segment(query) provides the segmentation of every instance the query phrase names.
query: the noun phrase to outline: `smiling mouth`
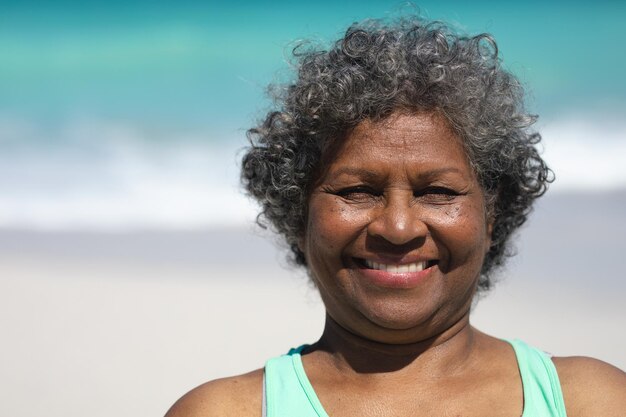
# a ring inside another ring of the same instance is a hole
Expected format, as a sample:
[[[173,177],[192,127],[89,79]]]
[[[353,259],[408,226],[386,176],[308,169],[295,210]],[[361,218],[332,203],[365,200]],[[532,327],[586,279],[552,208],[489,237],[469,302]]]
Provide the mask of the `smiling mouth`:
[[[411,263],[399,264],[391,264],[381,263],[364,259],[356,259],[358,264],[365,268],[370,269],[384,271],[391,273],[404,273],[419,272],[431,267],[437,264],[438,260],[423,261]]]

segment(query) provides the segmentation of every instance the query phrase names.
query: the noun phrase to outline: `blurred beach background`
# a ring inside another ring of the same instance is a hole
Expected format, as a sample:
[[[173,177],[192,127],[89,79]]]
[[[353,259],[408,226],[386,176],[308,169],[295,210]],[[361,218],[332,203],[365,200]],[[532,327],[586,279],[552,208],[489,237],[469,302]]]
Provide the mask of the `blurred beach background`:
[[[238,189],[238,165],[247,130],[271,105],[265,94],[266,84],[289,79],[289,51],[295,39],[309,39],[328,44],[355,20],[413,13],[415,8],[391,1],[252,2],[148,1],[114,1],[0,2],[0,376],[0,415],[16,417],[159,416],[185,391],[207,380],[262,367],[265,360],[301,343],[316,341],[323,326],[323,308],[303,272],[290,269],[271,235],[254,227],[256,207]],[[440,2],[418,2],[422,16],[451,22],[467,33],[489,32],[496,36],[504,63],[530,89],[529,108],[541,116],[537,126],[544,138],[544,155],[558,177],[519,236],[518,256],[512,259],[495,290],[475,306],[474,324],[499,337],[520,338],[556,355],[590,355],[626,368],[625,302],[626,281],[621,267],[626,231],[626,31],[626,3],[614,1]]]

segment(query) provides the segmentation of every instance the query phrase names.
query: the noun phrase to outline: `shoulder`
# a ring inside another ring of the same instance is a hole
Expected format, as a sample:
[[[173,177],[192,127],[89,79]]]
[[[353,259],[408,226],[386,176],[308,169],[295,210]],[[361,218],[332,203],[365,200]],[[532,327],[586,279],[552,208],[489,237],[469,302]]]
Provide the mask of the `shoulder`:
[[[167,413],[165,417],[227,417],[231,416],[244,417],[260,417],[262,413],[262,391],[263,369],[259,369],[247,374],[211,381],[197,387],[186,394],[177,401]]]
[[[553,360],[560,380],[567,412],[569,417],[579,417],[594,416],[613,417],[623,416],[626,409],[626,374],[616,367],[596,359],[585,357],[554,357]]]

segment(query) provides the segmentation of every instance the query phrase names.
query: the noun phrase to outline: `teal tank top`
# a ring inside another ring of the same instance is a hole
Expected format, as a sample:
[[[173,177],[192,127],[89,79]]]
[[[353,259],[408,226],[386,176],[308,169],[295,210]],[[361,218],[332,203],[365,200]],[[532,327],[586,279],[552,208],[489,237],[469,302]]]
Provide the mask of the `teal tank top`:
[[[300,353],[306,346],[302,346],[296,349],[292,349],[288,354],[269,360],[265,366],[263,408],[263,417],[328,417],[307,377],[303,367]],[[523,386],[524,406],[522,417],[566,417],[565,408],[560,384],[556,370],[552,361],[547,354],[518,340],[506,340],[513,346],[517,359]]]

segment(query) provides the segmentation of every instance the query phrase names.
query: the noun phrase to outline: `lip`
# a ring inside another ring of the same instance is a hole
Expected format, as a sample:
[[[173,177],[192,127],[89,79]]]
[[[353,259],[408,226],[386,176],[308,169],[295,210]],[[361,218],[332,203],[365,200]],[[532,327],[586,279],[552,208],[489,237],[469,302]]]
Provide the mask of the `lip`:
[[[418,286],[432,274],[438,263],[433,260],[414,260],[411,262],[391,262],[387,260],[368,260],[366,261],[362,258],[354,258],[359,272],[366,281],[377,287],[393,289],[411,289]],[[403,270],[403,272],[391,272],[387,270],[379,269],[372,269],[365,264],[369,263],[370,265],[374,262],[380,264],[384,264],[398,266],[406,266],[417,263],[424,262],[425,264],[424,268],[420,270],[412,272],[406,272],[406,268],[387,268],[393,271],[399,269]]]

